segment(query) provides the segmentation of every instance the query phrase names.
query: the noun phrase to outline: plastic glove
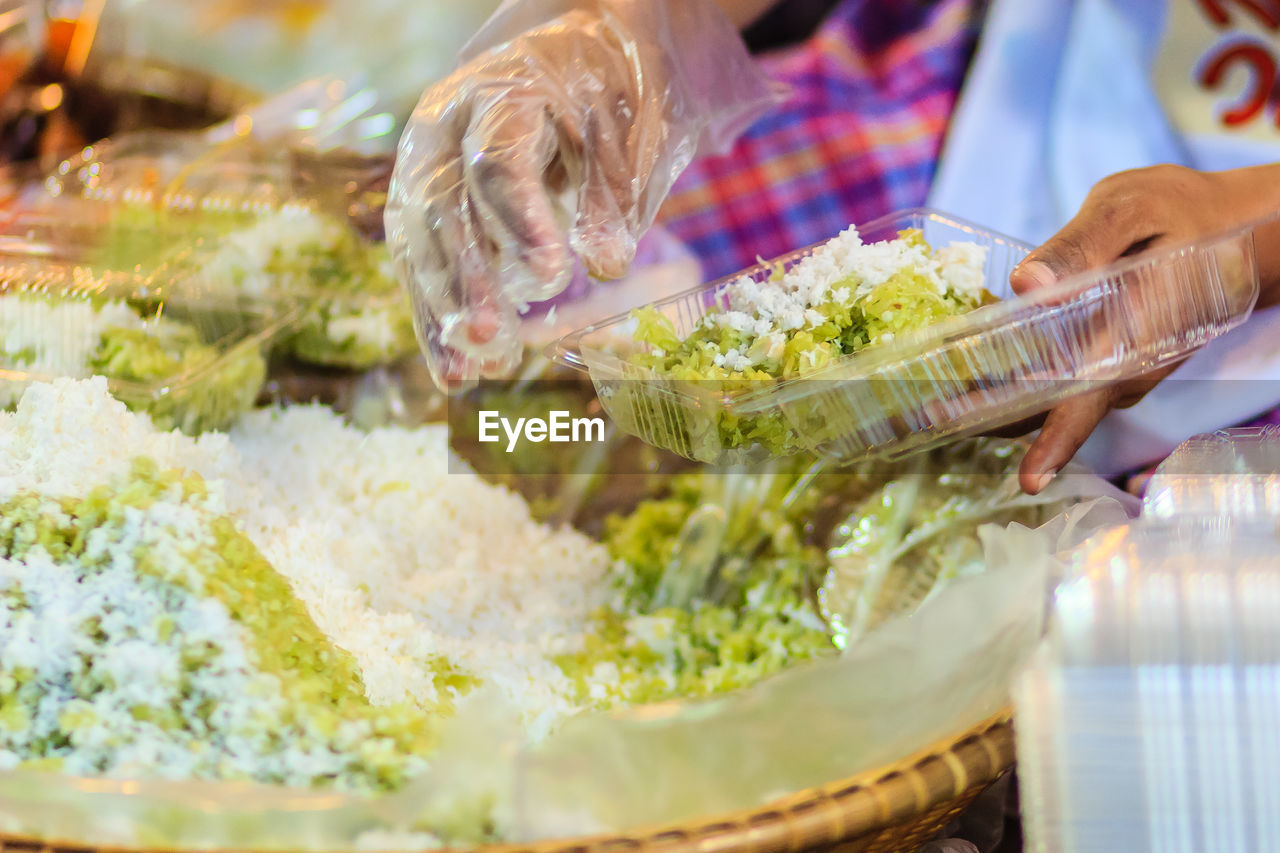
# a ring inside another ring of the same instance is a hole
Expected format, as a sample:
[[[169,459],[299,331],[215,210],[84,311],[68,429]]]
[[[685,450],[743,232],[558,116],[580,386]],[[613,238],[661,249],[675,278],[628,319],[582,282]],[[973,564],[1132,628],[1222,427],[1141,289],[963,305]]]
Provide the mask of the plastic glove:
[[[697,152],[720,149],[780,98],[780,91],[755,67],[738,35],[711,0],[508,0],[463,52],[463,66],[425,93],[401,140],[386,212],[386,232],[399,277],[412,293],[419,340],[439,384],[506,374],[519,362],[518,315],[528,304],[553,297],[569,283],[575,254],[595,278],[616,278],[628,270],[639,237],[652,222],[671,185]]]

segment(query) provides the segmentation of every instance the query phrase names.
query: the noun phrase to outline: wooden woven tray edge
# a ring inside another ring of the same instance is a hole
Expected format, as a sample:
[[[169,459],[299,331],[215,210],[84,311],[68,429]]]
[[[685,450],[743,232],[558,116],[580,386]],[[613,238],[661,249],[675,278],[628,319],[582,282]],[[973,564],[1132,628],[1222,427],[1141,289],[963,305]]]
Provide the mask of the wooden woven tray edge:
[[[524,844],[500,844],[469,849],[453,848],[448,853],[621,853],[625,851],[683,853],[782,853],[828,847],[862,838],[908,822],[965,795],[974,796],[1012,766],[1015,752],[1011,708],[1006,708],[963,733],[945,738],[896,762],[836,782],[802,791],[760,807],[679,824],[642,829],[623,835],[615,834]]]
[[[1008,769],[1014,761],[1014,738],[1011,709],[1007,708],[962,733],[944,739],[897,762],[832,783],[802,791],[760,807],[679,824],[640,829],[628,834],[610,834],[523,844],[498,844],[472,848],[451,848],[440,853],[623,853],[629,851],[660,853],[779,853],[835,847],[862,850],[912,849],[883,843],[886,830],[909,825],[911,838],[926,837],[944,826],[947,818]],[[0,853],[136,853],[140,848],[103,847],[83,842],[0,835]],[[870,842],[873,836],[880,841],[870,845],[851,843],[861,839]]]

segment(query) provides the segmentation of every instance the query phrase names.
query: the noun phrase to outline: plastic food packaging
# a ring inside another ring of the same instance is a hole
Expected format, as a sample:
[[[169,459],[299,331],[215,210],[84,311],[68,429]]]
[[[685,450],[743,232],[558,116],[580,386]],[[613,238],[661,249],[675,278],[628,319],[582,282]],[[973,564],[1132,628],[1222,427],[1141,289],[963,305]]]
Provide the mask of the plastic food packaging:
[[[267,202],[226,192],[220,204],[156,207],[148,203],[66,201],[57,208],[23,212],[0,230],[0,253],[89,268],[100,274],[125,272],[155,281],[180,282],[185,294],[251,306],[255,311],[279,314],[301,308],[290,331],[276,340],[281,351],[303,363],[359,370],[390,363],[417,351],[408,297],[394,277],[384,244],[366,239],[352,219],[332,211],[329,205],[300,197],[288,203]]]
[[[225,297],[214,298],[154,277],[122,272],[98,273],[85,267],[0,254],[0,406],[13,406],[28,383],[64,377],[107,376],[112,393],[132,409],[147,412],[158,427],[191,433],[226,428],[254,404],[265,380],[270,346],[297,319],[297,308],[276,307],[271,310]]]
[[[375,91],[334,77],[310,80],[246,110],[225,122],[200,131],[137,131],[95,142],[64,162],[45,181],[46,205],[65,199],[146,204],[171,209],[255,210],[277,208],[301,198],[311,204],[320,196],[332,196],[331,205],[351,205],[354,193],[389,177],[394,118],[382,108]]]
[[[1141,521],[1100,535],[1077,552],[1070,577],[1055,593],[1048,638],[1015,686],[1021,794],[1029,850],[1065,851],[1275,850],[1280,842],[1280,661],[1280,548],[1274,530],[1224,516],[1182,517]]]
[[[1142,515],[1149,518],[1170,518],[1214,515],[1271,522],[1280,517],[1280,426],[1267,425],[1259,427],[1234,428],[1194,437],[1181,444],[1158,468],[1147,485]]]
[[[1030,247],[938,211],[914,208],[859,227],[864,242],[892,239],[903,229],[919,228],[932,246],[967,240],[987,247],[985,287],[1002,301],[838,359],[831,365],[798,378],[779,380],[676,381],[627,360],[645,346],[634,341],[635,321],[628,313],[597,322],[560,339],[550,354],[561,363],[589,372],[604,407],[622,429],[693,460],[718,462],[761,455],[763,446],[733,447],[723,436],[743,420],[772,418],[786,434],[784,444],[843,462],[879,457],[894,458],[944,444],[962,436],[1009,425],[1097,385],[1133,377],[1174,362],[1247,319],[1257,298],[1258,284],[1252,225],[1180,248],[1155,250],[1067,280],[1031,295],[1013,296],[1007,278]],[[813,253],[815,245],[651,305],[671,320],[679,337],[688,335],[705,314],[727,305],[726,287],[744,275],[760,282]]]

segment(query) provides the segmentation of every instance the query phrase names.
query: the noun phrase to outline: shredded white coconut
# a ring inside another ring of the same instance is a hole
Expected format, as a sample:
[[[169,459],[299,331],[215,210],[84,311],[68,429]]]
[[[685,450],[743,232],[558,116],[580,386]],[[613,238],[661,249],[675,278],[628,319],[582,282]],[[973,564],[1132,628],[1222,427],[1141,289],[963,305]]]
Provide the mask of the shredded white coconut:
[[[398,342],[396,327],[401,306],[396,303],[385,306],[369,306],[351,314],[330,317],[324,327],[326,336],[333,344],[342,345],[352,341],[356,347],[372,348],[380,352],[394,352]]]
[[[307,246],[329,246],[340,242],[344,234],[340,224],[305,208],[293,207],[273,212],[255,220],[252,225],[231,231],[217,242],[217,248],[201,260],[201,282],[211,293],[226,292],[229,284],[236,296],[264,297],[280,291],[280,272],[271,268],[273,257],[290,258]]]
[[[972,243],[955,242],[935,252],[935,259],[938,263],[940,276],[949,288],[959,293],[970,294],[980,291],[985,283],[984,271],[987,253],[986,247]]]
[[[535,737],[573,711],[571,684],[551,658],[580,646],[590,613],[606,599],[607,554],[601,546],[572,530],[555,530],[532,520],[523,498],[484,482],[449,454],[445,427],[385,428],[366,433],[345,425],[334,412],[316,405],[261,411],[247,416],[230,436],[213,433],[194,439],[178,433],[157,433],[144,415],[134,414],[109,395],[103,378],[32,385],[14,413],[0,413],[0,501],[24,490],[51,497],[82,496],[95,486],[127,474],[135,456],[150,456],[161,469],[180,468],[199,473],[207,480],[210,509],[227,512],[292,586],[321,630],[356,657],[370,699],[377,703],[436,700],[432,663],[440,657],[503,692],[520,712]]]
[[[926,246],[899,239],[864,244],[856,228],[850,227],[796,264],[776,281],[757,281],[746,275],[727,285],[727,310],[707,315],[706,321],[756,337],[821,325],[826,319],[816,308],[832,299],[843,304],[852,297],[861,298],[903,270],[925,277],[942,295],[950,290],[968,296],[983,288],[987,248],[972,242],[954,242],[930,255]],[[740,364],[726,355],[724,361],[715,364],[744,370],[751,362]]]

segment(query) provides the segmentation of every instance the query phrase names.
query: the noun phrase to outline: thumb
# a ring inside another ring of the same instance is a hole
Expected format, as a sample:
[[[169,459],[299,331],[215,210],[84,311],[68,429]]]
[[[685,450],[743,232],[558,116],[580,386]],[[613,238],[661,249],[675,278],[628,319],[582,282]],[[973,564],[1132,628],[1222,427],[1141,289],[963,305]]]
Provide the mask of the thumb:
[[[1024,294],[1049,286],[1072,275],[1110,263],[1123,255],[1136,243],[1150,237],[1150,233],[1141,233],[1141,223],[1135,210],[1128,206],[1121,207],[1105,198],[1096,199],[1091,195],[1073,219],[1047,241],[1027,255],[1010,274],[1010,285],[1015,293]]]

